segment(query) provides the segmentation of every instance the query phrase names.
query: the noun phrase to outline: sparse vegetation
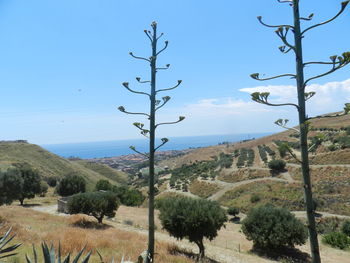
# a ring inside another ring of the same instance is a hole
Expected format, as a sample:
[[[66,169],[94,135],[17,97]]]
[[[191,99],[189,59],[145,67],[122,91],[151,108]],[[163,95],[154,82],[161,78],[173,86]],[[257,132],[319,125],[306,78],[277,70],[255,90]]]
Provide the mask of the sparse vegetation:
[[[350,245],[350,239],[346,234],[339,232],[333,232],[323,236],[323,242],[333,247],[341,249],[347,249]]]
[[[207,198],[215,193],[220,190],[220,187],[216,184],[211,183],[197,180],[194,180],[190,185],[189,189],[191,193],[192,193],[202,198]]]

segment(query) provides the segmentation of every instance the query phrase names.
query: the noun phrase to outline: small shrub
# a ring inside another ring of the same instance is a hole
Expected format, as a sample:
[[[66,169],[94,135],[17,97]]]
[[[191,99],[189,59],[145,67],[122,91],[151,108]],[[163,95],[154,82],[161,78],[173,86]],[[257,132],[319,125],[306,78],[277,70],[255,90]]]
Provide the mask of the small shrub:
[[[45,181],[41,181],[40,184],[40,197],[45,197],[46,193],[47,193],[49,185],[48,187],[48,185]]]
[[[336,145],[332,144],[333,145],[329,145],[328,148],[329,151],[333,151],[337,150],[337,149]]]
[[[323,242],[333,247],[341,249],[345,249],[349,247],[350,245],[350,239],[346,234],[338,232],[334,232],[327,234],[322,238]]]
[[[307,237],[307,230],[303,223],[299,220],[291,213],[287,209],[275,207],[271,205],[266,205],[252,209],[242,223],[242,230],[248,240],[252,240],[255,247],[267,249],[273,249],[285,247],[293,247],[296,245],[300,245],[305,244]]]
[[[273,160],[268,163],[268,167],[272,170],[278,172],[280,172],[284,170],[286,165],[286,162],[284,160],[276,159],[278,160]]]
[[[321,218],[317,225],[317,232],[320,234],[328,234],[332,232],[336,232],[341,230],[340,229],[342,224],[342,219],[340,219],[336,217],[330,217],[326,218]]]
[[[239,214],[240,211],[238,207],[229,207],[227,211],[228,214],[235,217]]]
[[[56,187],[57,183],[57,177],[47,177],[45,180],[50,187]]]
[[[349,135],[350,135],[350,126],[349,126],[345,128],[346,134]]]
[[[257,194],[252,194],[250,199],[251,203],[256,203],[260,201],[261,199],[261,197]]]
[[[112,185],[109,181],[104,179],[100,179],[96,184],[95,186],[95,190],[98,191],[102,190],[109,191],[112,189]]]
[[[342,225],[341,229],[342,233],[346,234],[349,238],[350,236],[350,220],[346,220]]]

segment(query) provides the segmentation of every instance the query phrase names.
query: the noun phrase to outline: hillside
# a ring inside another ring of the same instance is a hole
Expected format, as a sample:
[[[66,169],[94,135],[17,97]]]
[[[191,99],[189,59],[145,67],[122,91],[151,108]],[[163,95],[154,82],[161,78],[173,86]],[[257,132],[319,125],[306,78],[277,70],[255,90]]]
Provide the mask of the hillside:
[[[13,141],[9,142],[3,141],[0,144],[0,168],[6,168],[11,166],[11,164],[19,162],[26,162],[39,171],[44,178],[51,177],[57,177],[61,178],[67,174],[73,173],[77,173],[83,176],[86,180],[89,188],[92,188],[99,179],[107,179],[115,183],[125,183],[127,179],[126,175],[103,165],[92,165],[82,162],[73,162],[55,155],[36,145],[27,143],[23,141]]]
[[[280,151],[281,145],[288,144],[296,157],[300,157],[298,134],[290,129],[282,132],[254,140],[229,144],[196,149],[185,155],[163,161],[158,166],[168,166],[170,169],[169,173],[160,178],[159,187],[163,195],[175,193],[201,197],[219,201],[223,206],[237,206],[245,213],[251,208],[266,203],[271,203],[296,211],[304,210],[302,184],[300,169],[297,161],[287,152]],[[314,195],[319,211],[345,215],[350,215],[350,128],[350,115],[333,118],[315,119],[311,121],[309,136],[310,156],[310,166],[313,185]],[[284,159],[287,163],[285,172],[277,174],[271,172],[267,165],[269,161],[274,159]]]

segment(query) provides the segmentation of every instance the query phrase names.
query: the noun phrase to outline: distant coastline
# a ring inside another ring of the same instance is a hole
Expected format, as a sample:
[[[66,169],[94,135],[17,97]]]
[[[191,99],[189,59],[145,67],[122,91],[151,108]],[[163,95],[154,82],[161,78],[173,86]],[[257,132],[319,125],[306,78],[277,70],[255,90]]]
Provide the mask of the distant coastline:
[[[132,140],[127,140],[105,141],[97,142],[75,143],[61,144],[39,145],[47,150],[62,157],[68,158],[69,157],[78,157],[84,159],[111,157],[131,154],[135,153],[128,147],[132,145],[136,147],[140,152],[148,152],[148,141],[145,139],[134,139]],[[192,148],[205,147],[219,144],[225,142],[229,142],[231,143],[249,139],[258,138],[272,134],[273,133],[251,133],[249,134],[241,134],[219,135],[198,136],[178,137],[169,137],[170,141],[160,149],[164,151],[169,150],[182,150]]]

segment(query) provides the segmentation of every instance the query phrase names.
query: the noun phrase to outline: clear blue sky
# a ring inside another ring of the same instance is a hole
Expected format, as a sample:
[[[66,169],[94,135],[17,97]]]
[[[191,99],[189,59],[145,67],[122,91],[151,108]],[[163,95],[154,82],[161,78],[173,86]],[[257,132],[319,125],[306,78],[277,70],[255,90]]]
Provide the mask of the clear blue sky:
[[[186,115],[186,120],[180,124],[159,130],[159,136],[180,136],[263,132],[280,130],[272,124],[277,118],[284,117],[291,119],[292,124],[296,124],[296,112],[290,108],[273,109],[250,101],[249,91],[269,89],[279,101],[293,99],[293,81],[286,79],[264,82],[258,82],[249,78],[250,73],[259,72],[269,75],[293,72],[294,67],[292,54],[284,55],[279,52],[280,41],[273,31],[260,25],[255,16],[262,15],[267,23],[291,23],[291,7],[273,0],[234,1],[230,0],[208,1],[182,0],[165,1],[157,0],[98,0],[59,0],[54,1],[38,0],[0,0],[0,118],[1,124],[0,139],[25,139],[38,144],[111,140],[134,138],[142,138],[131,124],[144,119],[124,115],[117,110],[118,105],[124,105],[129,110],[148,110],[147,98],[128,93],[120,84],[128,80],[132,87],[146,90],[147,86],[137,86],[134,80],[137,75],[146,79],[149,75],[149,64],[130,58],[128,52],[146,56],[150,55],[149,41],[143,32],[153,20],[158,22],[159,31],[166,33],[162,40],[169,40],[169,47],[159,60],[161,64],[171,63],[171,69],[158,73],[159,87],[168,88],[182,78],[183,83],[179,88],[163,95],[169,95],[173,98],[159,115],[160,120],[176,120],[178,115]],[[334,22],[309,33],[304,40],[305,48],[305,59],[327,60],[329,56],[350,50],[350,7],[342,16]],[[315,90],[319,89],[319,94],[310,102],[309,113],[315,114],[341,110],[342,104],[350,100],[350,70],[348,66],[329,77],[313,82]],[[314,22],[305,22],[306,26],[329,18],[339,10],[341,0],[300,0],[302,13],[306,16],[315,12]],[[308,69],[308,73],[323,72],[326,68],[319,67],[314,69]]]

